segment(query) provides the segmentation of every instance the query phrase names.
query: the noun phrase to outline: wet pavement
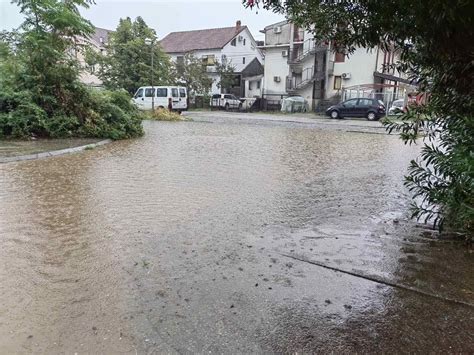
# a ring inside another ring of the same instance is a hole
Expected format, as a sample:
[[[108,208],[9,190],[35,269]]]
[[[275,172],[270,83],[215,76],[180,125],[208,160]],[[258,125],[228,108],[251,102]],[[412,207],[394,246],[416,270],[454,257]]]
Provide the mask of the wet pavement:
[[[407,220],[410,197],[404,189],[402,179],[409,160],[417,155],[418,147],[405,146],[397,137],[386,135],[378,122],[338,121],[295,116],[288,123],[278,115],[201,112],[188,114],[194,122],[144,122],[146,135],[139,139],[118,142],[77,154],[0,165],[0,353],[69,353],[304,352],[394,351],[399,352],[472,352],[474,348],[474,256],[462,244],[438,239],[429,229]]]

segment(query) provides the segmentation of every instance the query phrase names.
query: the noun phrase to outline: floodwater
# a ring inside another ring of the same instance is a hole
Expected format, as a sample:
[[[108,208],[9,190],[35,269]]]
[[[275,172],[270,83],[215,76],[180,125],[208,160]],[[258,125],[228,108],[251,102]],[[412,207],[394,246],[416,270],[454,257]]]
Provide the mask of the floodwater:
[[[99,139],[75,138],[69,139],[42,139],[25,141],[13,140],[0,140],[0,158],[8,157],[12,157],[39,153],[49,151],[59,150],[86,145],[100,141]]]
[[[0,353],[111,353],[264,352],[329,351],[474,352],[474,257],[462,244],[436,239],[430,230],[407,220],[409,197],[401,182],[409,160],[417,155],[418,147],[405,146],[397,137],[349,129],[342,123],[334,125],[264,121],[235,115],[222,120],[214,114],[196,116],[194,122],[145,122],[146,135],[140,139],[117,142],[89,151],[59,157],[0,165]],[[347,271],[354,275],[328,269],[320,265]],[[383,282],[409,287],[413,290],[390,286]]]

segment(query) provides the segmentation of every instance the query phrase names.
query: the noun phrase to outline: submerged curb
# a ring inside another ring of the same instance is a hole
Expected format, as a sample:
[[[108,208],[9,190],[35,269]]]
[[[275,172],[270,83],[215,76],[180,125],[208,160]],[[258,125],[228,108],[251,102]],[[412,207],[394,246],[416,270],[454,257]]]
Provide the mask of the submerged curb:
[[[98,142],[76,147],[62,149],[25,155],[9,157],[0,158],[0,164],[5,163],[30,160],[40,159],[45,158],[68,154],[94,148],[100,146],[107,144],[112,142],[114,140],[108,139]]]

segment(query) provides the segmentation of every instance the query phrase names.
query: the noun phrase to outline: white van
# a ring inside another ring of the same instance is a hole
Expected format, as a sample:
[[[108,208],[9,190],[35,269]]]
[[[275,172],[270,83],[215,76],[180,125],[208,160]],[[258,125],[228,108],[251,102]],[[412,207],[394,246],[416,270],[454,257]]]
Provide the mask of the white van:
[[[188,97],[186,88],[177,86],[148,86],[144,87],[140,87],[134,95],[133,100],[140,110],[152,110],[152,104],[154,98],[154,105],[155,109],[162,108],[168,108],[169,98],[172,102],[172,109],[178,111],[184,111],[188,109],[187,101]]]

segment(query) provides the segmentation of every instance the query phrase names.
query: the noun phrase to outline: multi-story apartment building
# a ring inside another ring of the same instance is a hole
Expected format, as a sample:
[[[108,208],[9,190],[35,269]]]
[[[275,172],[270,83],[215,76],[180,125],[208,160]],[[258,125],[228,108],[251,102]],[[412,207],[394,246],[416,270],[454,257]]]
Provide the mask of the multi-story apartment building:
[[[335,52],[330,42],[315,40],[311,32],[299,28],[287,20],[266,27],[261,32],[265,34],[265,42],[262,48],[265,54],[264,81],[262,92],[262,96],[268,100],[276,100],[287,95],[299,95],[305,98],[313,109],[327,101],[344,99],[348,95],[369,96],[368,92],[395,98],[400,92],[400,88],[408,84],[408,79],[389,66],[396,60],[396,54],[392,52],[386,52],[378,48],[370,50],[359,48],[349,55],[342,53]]]
[[[259,96],[261,88],[261,82],[263,75],[263,56],[261,51],[257,46],[256,42],[247,26],[242,26],[241,21],[237,21],[235,27],[217,28],[191,31],[173,32],[169,34],[159,42],[165,52],[170,55],[173,61],[178,62],[182,61],[185,54],[190,53],[197,57],[202,59],[203,64],[209,76],[214,80],[210,91],[212,94],[221,93],[221,89],[218,85],[219,80],[215,65],[217,62],[231,64],[234,68],[234,72],[236,76],[236,83],[231,92],[239,96]]]

